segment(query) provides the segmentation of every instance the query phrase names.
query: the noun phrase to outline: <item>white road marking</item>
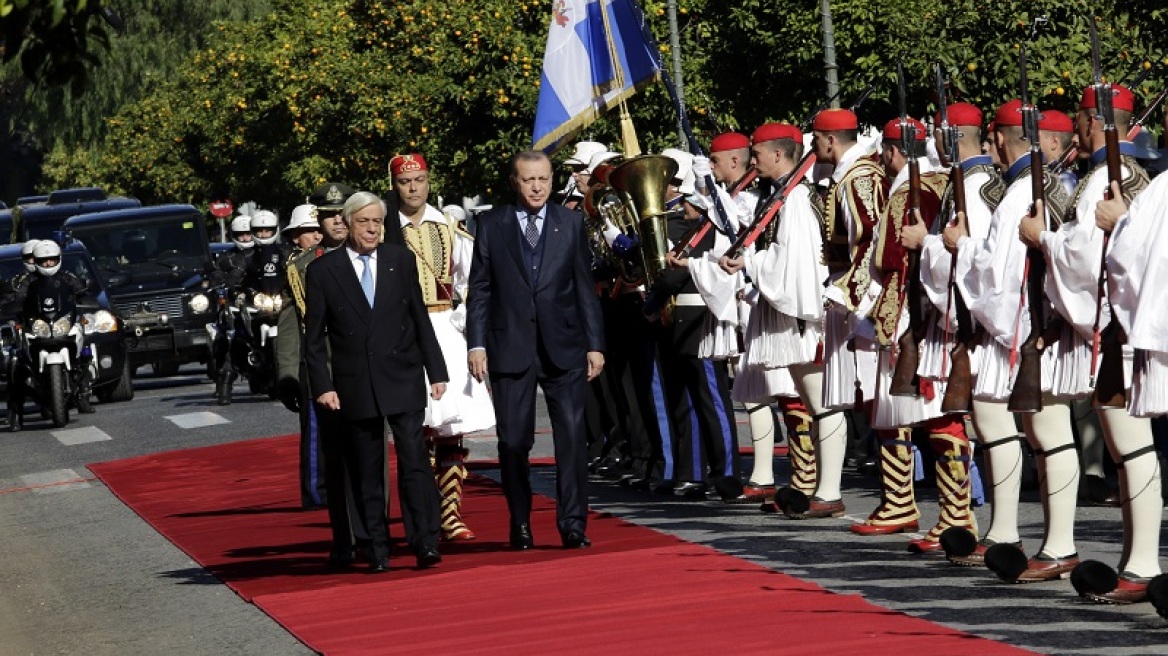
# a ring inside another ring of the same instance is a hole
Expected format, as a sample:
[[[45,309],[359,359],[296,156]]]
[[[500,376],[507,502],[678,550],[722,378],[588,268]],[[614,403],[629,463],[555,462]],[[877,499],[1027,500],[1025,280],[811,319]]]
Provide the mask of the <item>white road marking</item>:
[[[93,487],[90,483],[83,480],[82,476],[72,469],[61,469],[24,475],[20,477],[21,481],[36,494],[47,494]]]
[[[178,415],[166,416],[164,418],[170,421],[180,428],[189,429],[231,423],[229,420],[215,413],[203,411]]]
[[[111,436],[95,426],[63,430],[53,431],[51,433],[58,441],[67,446],[70,446],[94,442],[112,440]]]

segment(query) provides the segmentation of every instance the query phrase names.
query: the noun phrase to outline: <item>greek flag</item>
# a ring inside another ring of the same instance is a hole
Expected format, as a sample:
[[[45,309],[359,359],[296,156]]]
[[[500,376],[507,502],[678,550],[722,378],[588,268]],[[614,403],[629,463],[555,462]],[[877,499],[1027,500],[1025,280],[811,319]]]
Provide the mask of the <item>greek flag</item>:
[[[545,54],[532,141],[534,148],[552,152],[578,132],[620,101],[657,80],[662,67],[656,46],[646,28],[643,15],[635,0],[554,0]],[[603,11],[607,12],[609,20],[604,21]]]

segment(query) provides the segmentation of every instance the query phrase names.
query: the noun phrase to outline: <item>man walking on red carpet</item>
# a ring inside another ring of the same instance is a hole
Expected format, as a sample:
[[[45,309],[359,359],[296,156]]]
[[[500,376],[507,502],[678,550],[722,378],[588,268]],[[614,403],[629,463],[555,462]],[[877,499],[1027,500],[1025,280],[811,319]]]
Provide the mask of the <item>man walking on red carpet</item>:
[[[435,566],[441,559],[437,546],[439,527],[439,501],[422,429],[426,405],[426,376],[435,400],[442,398],[449,376],[422,297],[414,255],[398,243],[381,243],[387,208],[377,195],[360,191],[347,200],[341,213],[350,230],[347,245],[318,257],[307,269],[306,282],[305,350],[312,395],[325,411],[339,412],[343,421],[342,452],[350,472],[358,518],[370,536],[370,571],[377,573],[388,571],[389,537],[385,490],[385,428],[387,420],[394,436],[400,500],[407,541],[414,551],[420,568]],[[352,545],[333,544],[333,552],[351,550]]]
[[[534,443],[536,384],[543,389],[552,425],[557,473],[557,525],[565,549],[591,546],[586,534],[587,508],[587,449],[584,419],[586,384],[598,375],[605,364],[603,323],[590,269],[591,260],[582,214],[547,202],[552,189],[552,163],[542,151],[522,151],[512,159],[510,179],[518,200],[479,219],[471,268],[467,305],[468,367],[479,381],[489,375],[497,419],[498,445],[502,482],[511,517],[510,546],[520,550],[533,548],[530,518],[532,496],[528,455]]]

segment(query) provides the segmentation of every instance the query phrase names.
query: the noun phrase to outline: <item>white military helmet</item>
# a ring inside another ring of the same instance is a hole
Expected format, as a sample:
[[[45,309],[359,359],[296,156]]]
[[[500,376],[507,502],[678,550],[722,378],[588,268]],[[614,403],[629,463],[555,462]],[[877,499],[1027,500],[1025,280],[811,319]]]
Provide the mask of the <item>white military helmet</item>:
[[[55,275],[61,269],[61,248],[56,242],[49,240],[43,240],[33,249],[33,256],[36,270],[41,274],[47,277]],[[53,258],[57,262],[51,266],[43,266],[42,262]]]
[[[31,239],[23,243],[21,250],[21,255],[22,261],[33,257],[34,249],[43,240],[35,239]],[[27,271],[31,273],[37,270],[32,262],[25,262],[24,265]]]
[[[308,228],[313,229],[319,229],[318,212],[316,206],[311,204],[305,204],[295,207],[292,211],[290,221],[288,225],[284,228],[282,232],[286,233],[300,229]]]
[[[230,228],[232,235],[232,239],[238,248],[243,249],[249,249],[254,246],[254,242],[249,239],[245,241],[240,239],[238,235],[246,234],[250,236],[251,232],[250,226],[251,216],[246,214],[241,214],[232,220]]]
[[[250,226],[254,241],[259,244],[264,245],[269,245],[274,243],[278,240],[279,234],[279,222],[277,216],[272,212],[268,210],[258,210],[251,218]],[[269,229],[273,233],[268,237],[261,238],[255,233],[262,229]]]

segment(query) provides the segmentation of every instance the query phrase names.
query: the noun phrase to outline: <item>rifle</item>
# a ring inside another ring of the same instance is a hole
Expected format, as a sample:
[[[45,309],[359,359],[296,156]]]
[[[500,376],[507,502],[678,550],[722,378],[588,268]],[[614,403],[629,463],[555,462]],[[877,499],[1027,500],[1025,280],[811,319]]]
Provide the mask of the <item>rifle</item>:
[[[955,304],[957,324],[955,344],[950,351],[951,364],[941,408],[943,413],[968,412],[972,406],[972,377],[969,350],[973,335],[972,318],[964,299],[956,287],[957,253],[952,253],[947,288],[947,304],[945,312],[945,342],[948,346],[950,336],[949,323],[950,310]],[[959,147],[960,134],[957,128],[948,123],[946,83],[941,63],[935,64],[941,139],[951,164],[950,178],[955,224],[967,214],[964,173],[962,168]]]
[[[897,341],[895,364],[888,394],[894,396],[919,396],[919,378],[917,371],[919,360],[919,343],[924,337],[926,329],[920,277],[920,250],[906,251],[907,262],[903,269],[899,294],[901,305],[908,303],[909,327]],[[921,183],[919,162],[916,156],[917,135],[915,126],[910,122],[907,113],[905,76],[902,62],[898,62],[898,91],[901,134],[901,147],[907,160],[909,190],[904,219],[909,226],[917,224],[916,216],[921,206]]]
[[[1132,123],[1126,137],[1126,141],[1132,141],[1143,129],[1146,122],[1150,117],[1168,98],[1168,88],[1164,88],[1156,97]],[[1077,146],[1072,146],[1066,150],[1050,168],[1053,173],[1058,174],[1067,169],[1077,158],[1079,151]]]
[[[1090,372],[1090,385],[1095,388],[1095,402],[1098,407],[1123,408],[1126,404],[1126,395],[1123,372],[1122,329],[1113,317],[1109,331],[1108,345],[1104,348],[1102,366],[1097,370],[1102,342],[1102,335],[1100,327],[1107,281],[1106,257],[1110,234],[1105,232],[1103,236],[1100,266],[1097,281],[1097,291],[1096,308],[1092,334],[1092,352]],[[1105,145],[1108,186],[1105,198],[1110,198],[1111,183],[1122,185],[1122,169],[1117,126],[1115,125],[1112,83],[1104,81],[1102,76],[1097,28],[1093,17],[1090,26],[1092,59],[1097,118],[1102,120]]]
[[[1043,287],[1046,270],[1045,258],[1040,248],[1028,248],[1024,269],[1021,294],[1027,299],[1030,324],[1030,333],[1017,352],[1020,357],[1017,376],[1008,401],[1008,409],[1012,412],[1030,413],[1042,411],[1041,359],[1045,344],[1044,336],[1045,320]],[[1041,205],[1045,220],[1046,214],[1044,168],[1038,133],[1039,110],[1029,103],[1026,46],[1024,42],[1020,47],[1019,60],[1021,83],[1021,92],[1023,137],[1029,141],[1032,194],[1031,215],[1035,214]],[[1015,354],[1012,348],[1011,361],[1013,366]],[[1016,329],[1014,340],[1016,345],[1018,337]]]
[[[749,228],[741,233],[724,255],[732,260],[742,256],[746,249],[752,246],[778,215],[789,194],[794,191],[817,161],[815,153],[811,149],[796,165],[794,171],[787,179],[787,184],[776,188],[759,206],[763,209],[756,213],[756,219]],[[849,108],[853,113],[867,100],[874,90],[874,85],[869,85]],[[822,110],[821,106],[801,124],[801,131],[805,132],[813,122],[815,117]]]
[[[713,226],[708,217],[701,220],[681,237],[670,251],[673,256],[677,258],[688,256],[692,249],[703,240]],[[729,191],[729,196],[734,197],[758,178],[758,170],[751,165],[743,176]],[[717,189],[710,191],[716,196]]]

